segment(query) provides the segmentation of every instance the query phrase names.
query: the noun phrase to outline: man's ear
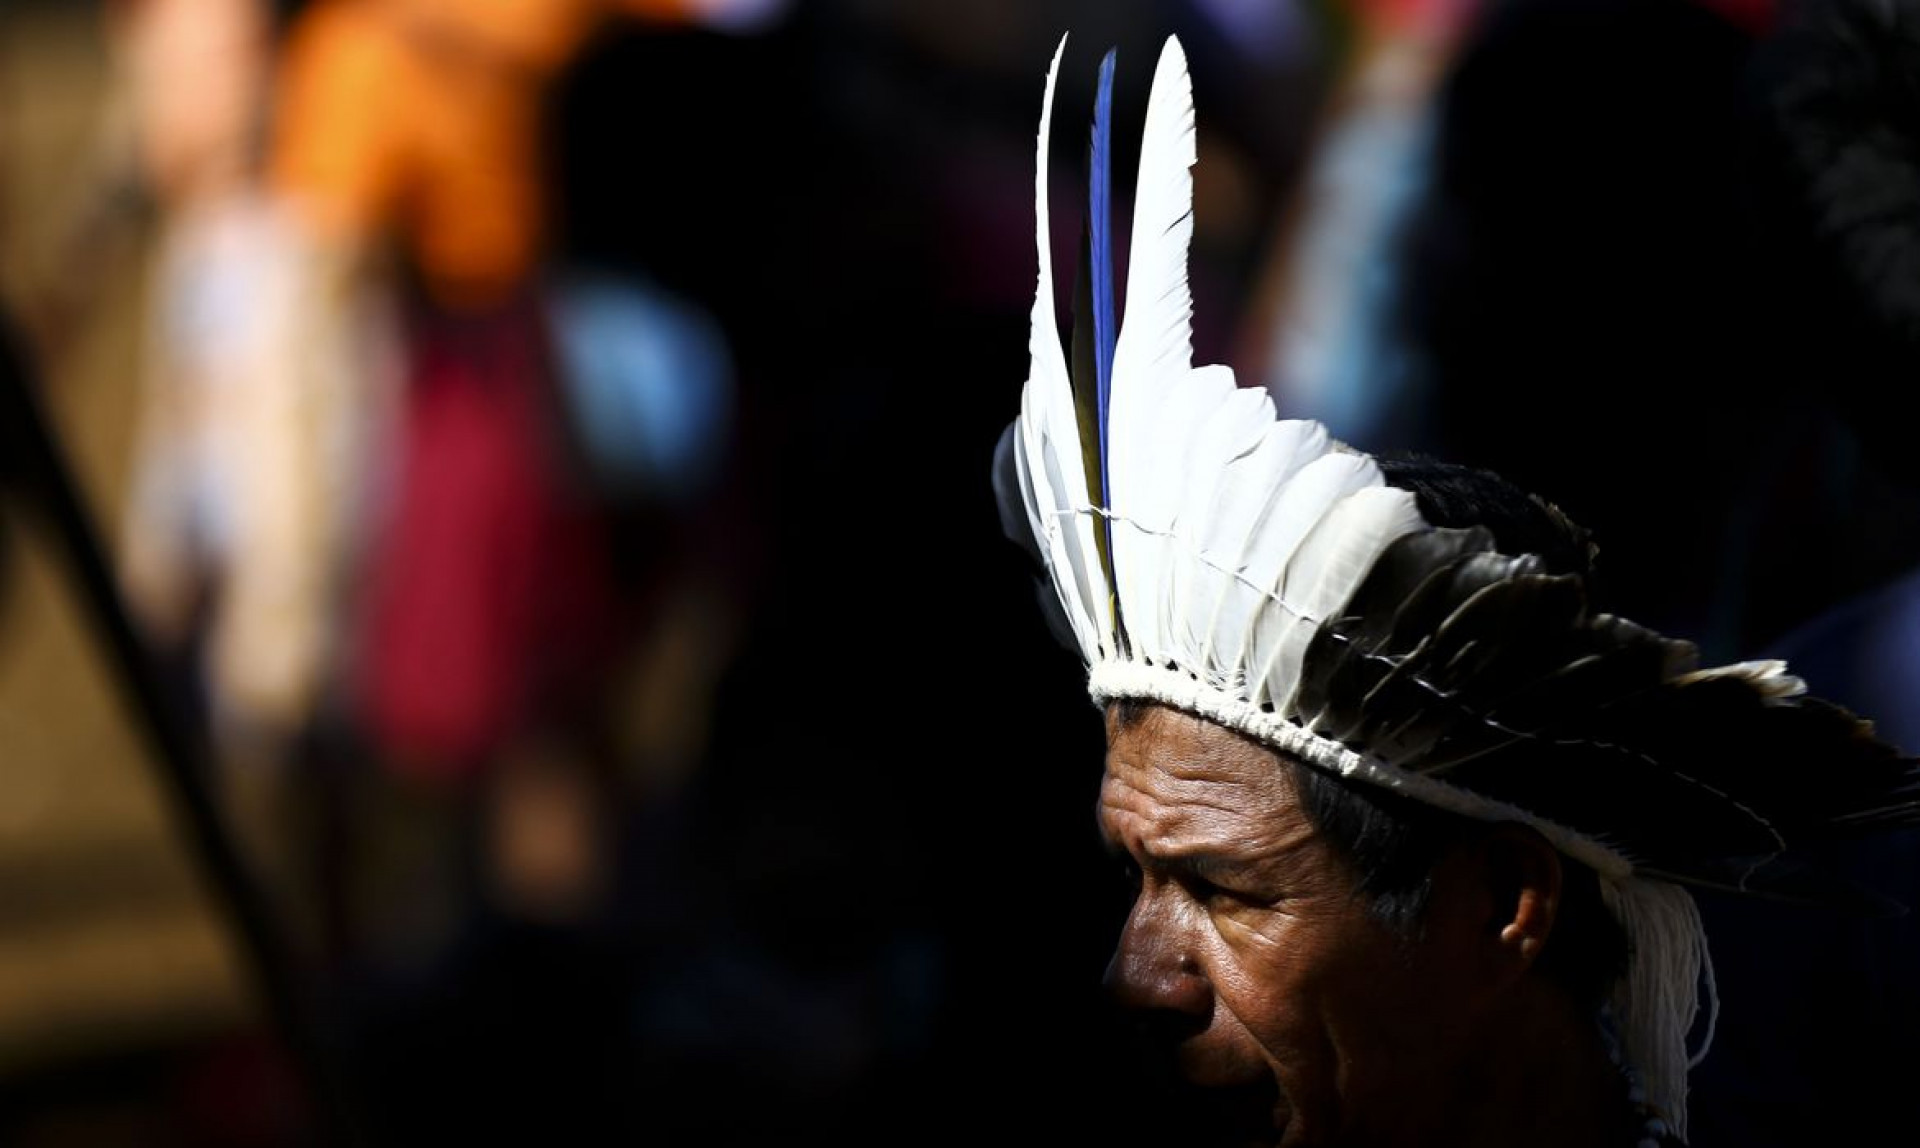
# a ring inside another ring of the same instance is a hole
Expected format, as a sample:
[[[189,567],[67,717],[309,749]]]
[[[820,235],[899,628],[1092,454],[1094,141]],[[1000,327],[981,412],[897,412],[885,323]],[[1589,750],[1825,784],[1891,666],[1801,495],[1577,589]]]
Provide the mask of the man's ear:
[[[1555,926],[1562,895],[1562,857],[1538,832],[1517,823],[1489,824],[1453,848],[1434,871],[1434,882],[1424,928],[1434,950],[1448,965],[1454,990],[1483,1001],[1505,996],[1507,990],[1525,978],[1540,957]]]
[[[1536,830],[1513,822],[1494,825],[1481,838],[1480,847],[1489,896],[1489,935],[1495,962],[1508,965],[1515,976],[1526,973],[1540,956],[1555,925],[1562,894],[1563,869],[1560,855]]]

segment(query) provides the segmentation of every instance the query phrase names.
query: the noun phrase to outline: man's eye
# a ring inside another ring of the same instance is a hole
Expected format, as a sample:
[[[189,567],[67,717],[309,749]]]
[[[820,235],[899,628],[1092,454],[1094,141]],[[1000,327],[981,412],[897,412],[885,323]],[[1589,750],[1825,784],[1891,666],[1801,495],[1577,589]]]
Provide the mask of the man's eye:
[[[1227,895],[1225,891],[1207,879],[1196,876],[1187,876],[1180,883],[1194,900],[1203,904],[1207,904]]]
[[[1251,903],[1254,899],[1249,894],[1222,886],[1201,877],[1190,877],[1183,883],[1189,895],[1198,903],[1208,906],[1243,905]]]

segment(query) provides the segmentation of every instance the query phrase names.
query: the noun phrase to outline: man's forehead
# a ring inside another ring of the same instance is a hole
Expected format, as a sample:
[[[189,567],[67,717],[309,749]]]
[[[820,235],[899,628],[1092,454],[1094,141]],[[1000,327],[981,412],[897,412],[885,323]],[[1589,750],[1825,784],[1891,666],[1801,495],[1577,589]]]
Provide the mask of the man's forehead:
[[[1211,723],[1177,711],[1158,709],[1134,722],[1112,722],[1098,812],[1104,833],[1143,845],[1155,853],[1210,849],[1227,844],[1292,838],[1308,830],[1289,765],[1279,754]]]
[[[1150,772],[1163,776],[1170,784],[1247,785],[1260,790],[1294,794],[1290,763],[1279,752],[1213,722],[1170,707],[1154,705],[1129,722],[1109,715],[1107,766],[1108,774]]]

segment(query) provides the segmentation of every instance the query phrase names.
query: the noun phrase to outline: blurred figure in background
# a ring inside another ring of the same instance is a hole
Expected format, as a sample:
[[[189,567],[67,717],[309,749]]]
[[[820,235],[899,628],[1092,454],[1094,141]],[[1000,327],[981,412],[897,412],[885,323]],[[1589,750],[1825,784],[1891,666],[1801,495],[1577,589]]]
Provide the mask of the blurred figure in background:
[[[120,553],[125,590],[169,678],[221,766],[212,777],[252,858],[283,893],[296,893],[301,835],[286,803],[287,764],[337,670],[335,637],[364,446],[361,419],[384,378],[382,324],[369,311],[346,337],[321,337],[312,326],[315,248],[262,179],[275,51],[273,12],[260,0],[120,0],[105,9],[129,94],[140,183],[154,207],[157,235],[150,277],[139,418]],[[305,897],[290,896],[286,908],[306,913]]]
[[[1780,479],[1812,456],[1804,389],[1782,369],[1780,297],[1768,273],[1773,238],[1755,217],[1753,58],[1772,21],[1771,6],[1712,0],[1518,0],[1485,10],[1443,89],[1433,177],[1404,238],[1404,287],[1394,331],[1408,349],[1424,442],[1530,482],[1557,476],[1567,511],[1615,541],[1601,561],[1606,584],[1652,626],[1696,633],[1709,657],[1745,657],[1847,573],[1803,547],[1783,547],[1758,533],[1762,520],[1814,529],[1828,512],[1808,490],[1780,489]],[[1539,427],[1540,434],[1499,438],[1495,425]]]
[[[623,422],[602,408],[573,409],[571,397],[605,393],[608,368],[565,358],[550,317],[545,260],[551,226],[544,140],[550,87],[605,18],[628,11],[658,19],[749,19],[774,12],[766,2],[429,0],[319,0],[304,10],[289,35],[272,156],[272,183],[319,249],[316,304],[334,308],[369,288],[393,291],[401,315],[403,382],[376,444],[365,551],[343,625],[352,643],[339,702],[353,729],[407,788],[444,813],[461,808],[464,788],[528,759],[542,776],[563,759],[599,771],[602,687],[622,650],[628,620],[610,561],[609,506],[595,473]],[[643,385],[713,389],[724,407],[725,364],[681,381],[650,373]],[[712,417],[679,447],[703,456],[718,451],[722,438]]]
[[[339,996],[380,1136],[401,1139],[472,1134],[583,1137],[618,1133],[633,1116],[631,999],[642,973],[626,938],[623,856],[635,804],[689,763],[634,758],[672,739],[634,733],[624,711],[636,696],[668,706],[677,725],[697,725],[726,649],[723,624],[698,632],[704,644],[685,657],[684,614],[725,614],[724,594],[684,552],[685,529],[719,479],[732,437],[733,358],[719,326],[698,307],[634,277],[561,266],[553,254],[552,93],[580,52],[613,16],[750,29],[780,12],[764,0],[315,0],[291,27],[277,99],[271,182],[316,246],[316,324],[334,344],[352,341],[342,304],[369,292],[394,299],[401,347],[397,385],[371,439],[363,540],[338,626],[349,645],[336,683],[333,735],[318,742],[312,768],[336,809],[332,866]],[[645,147],[645,127],[601,146]]]
[[[689,526],[721,479],[734,427],[734,362],[722,328],[698,306],[641,277],[559,266],[551,256],[551,92],[578,53],[615,17],[752,32],[781,16],[781,0],[320,0],[297,6],[282,37],[266,0],[117,0],[104,8],[125,95],[89,180],[89,203],[65,247],[73,263],[47,314],[73,325],[107,228],[134,199],[152,203],[157,227],[137,439],[121,552],[126,591],[182,702],[206,734],[230,821],[306,941],[347,1036],[464,1064],[520,1048],[518,1068],[569,1096],[565,1072],[619,1072],[632,1046],[617,999],[632,986],[609,933],[623,828],[635,798],[680,782],[702,752],[707,695],[726,660],[733,602],[689,544]],[[440,1112],[449,1100],[372,1055],[365,1076],[380,1134]],[[554,1039],[580,1038],[570,1055],[539,1057],[515,1032],[514,1000],[541,1000]],[[461,1110],[478,1129],[544,1091],[526,1076]],[[582,1131],[606,1111],[583,1106]]]
[[[276,361],[289,269],[275,261],[268,207],[255,180],[271,53],[266,14],[256,0],[127,0],[106,10],[138,123],[132,144],[142,188],[152,197],[161,219],[144,368],[143,411],[122,560],[129,599],[159,646],[176,649],[191,645],[213,583],[228,584],[252,564],[238,559],[240,535],[276,515],[242,508],[247,471],[248,412],[262,411],[261,394],[288,375]],[[227,633],[243,628],[227,615],[212,626]],[[231,681],[245,690],[244,674]]]
[[[1478,0],[1362,0],[1341,6],[1349,28],[1335,89],[1320,113],[1320,128],[1305,175],[1291,195],[1249,302],[1238,356],[1251,378],[1263,380],[1288,416],[1323,420],[1354,442],[1405,441],[1413,432],[1408,360],[1393,325],[1401,265],[1398,255],[1408,219],[1426,189],[1436,130],[1438,94],[1480,5]]]
[[[1764,74],[1760,57],[1781,15],[1767,0],[1509,0],[1500,4],[1367,5],[1378,33],[1357,40],[1352,99],[1337,102],[1296,222],[1285,228],[1242,330],[1241,341],[1281,394],[1361,446],[1398,439],[1540,485],[1558,479],[1570,512],[1615,539],[1603,575],[1656,626],[1700,634],[1713,657],[1749,654],[1822,607],[1879,582],[1913,556],[1920,539],[1900,525],[1900,484],[1850,463],[1843,413],[1818,379],[1861,357],[1828,339],[1810,361],[1803,331],[1830,302],[1811,300],[1788,251],[1807,223],[1782,217],[1764,106],[1780,76]],[[1519,423],[1554,432],[1502,440],[1492,428]],[[1659,467],[1623,466],[1627,456],[1660,458]]]

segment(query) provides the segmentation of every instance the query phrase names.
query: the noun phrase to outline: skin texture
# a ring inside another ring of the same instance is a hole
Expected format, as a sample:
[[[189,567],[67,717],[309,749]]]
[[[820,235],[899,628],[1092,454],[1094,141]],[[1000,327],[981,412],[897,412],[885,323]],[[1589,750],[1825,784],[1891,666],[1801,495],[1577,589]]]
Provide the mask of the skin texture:
[[[1271,750],[1199,719],[1158,707],[1130,725],[1109,718],[1109,753],[1098,806],[1099,826],[1110,847],[1139,873],[1138,894],[1107,973],[1108,988],[1173,1057],[1181,1077],[1205,1090],[1209,1139],[1290,1145],[1539,1144],[1621,1143],[1619,1082],[1597,1047],[1593,1024],[1532,966],[1551,931],[1560,873],[1557,856],[1537,835],[1514,826],[1493,826],[1450,852],[1436,868],[1433,902],[1418,938],[1401,938],[1370,917],[1347,865],[1314,829],[1295,794],[1290,767]]]

